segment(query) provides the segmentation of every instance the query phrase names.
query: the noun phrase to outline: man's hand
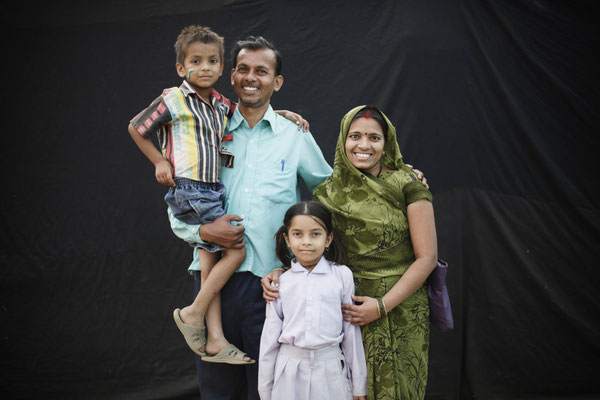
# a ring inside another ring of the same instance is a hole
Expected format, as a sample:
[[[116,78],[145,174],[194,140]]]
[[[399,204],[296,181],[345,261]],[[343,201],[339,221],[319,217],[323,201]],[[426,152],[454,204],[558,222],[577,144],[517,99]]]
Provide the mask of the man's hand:
[[[214,243],[227,248],[241,249],[245,246],[244,235],[245,228],[241,225],[232,225],[231,221],[243,221],[242,217],[232,214],[226,214],[211,223],[202,224],[199,230],[200,238],[204,241]]]
[[[156,179],[160,184],[172,187],[176,185],[173,179],[173,168],[170,162],[166,159],[163,158],[157,162],[155,166],[155,173]]]
[[[275,269],[277,270],[272,271],[261,279],[261,285],[263,289],[263,297],[267,303],[271,301],[275,301],[279,297],[278,293],[279,289],[279,277],[284,271],[280,269]]]
[[[413,169],[416,175],[418,180],[421,181],[422,185],[429,189],[429,184],[428,186],[427,180],[424,175],[420,170],[416,169],[411,165],[409,164],[404,164],[408,167]]]

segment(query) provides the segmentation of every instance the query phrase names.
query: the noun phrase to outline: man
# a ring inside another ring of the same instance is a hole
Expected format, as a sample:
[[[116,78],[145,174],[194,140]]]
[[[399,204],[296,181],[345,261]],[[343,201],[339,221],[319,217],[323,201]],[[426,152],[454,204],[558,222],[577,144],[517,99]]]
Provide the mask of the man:
[[[280,90],[283,84],[281,55],[270,42],[261,37],[250,37],[237,43],[231,51],[234,67],[231,74],[231,82],[239,99],[237,109],[228,124],[226,134],[233,134],[233,141],[223,143],[235,156],[233,168],[222,168],[222,181],[227,190],[226,215],[211,223],[202,225],[187,225],[170,216],[171,226],[177,235],[191,242],[201,240],[218,244],[227,248],[246,248],[246,259],[221,291],[221,305],[217,300],[212,302],[207,313],[207,319],[217,315],[210,310],[221,306],[224,336],[254,359],[258,358],[261,333],[265,315],[265,304],[260,283],[260,278],[281,265],[276,258],[274,234],[282,222],[285,211],[300,200],[299,175],[310,191],[333,172],[318,146],[309,132],[299,132],[297,126],[288,120],[275,114],[270,104],[272,94]],[[245,366],[206,363],[197,358],[197,368],[201,397],[208,400],[225,399],[258,399],[257,382],[258,363]],[[195,275],[195,293],[199,291],[200,274],[196,254],[191,269]]]

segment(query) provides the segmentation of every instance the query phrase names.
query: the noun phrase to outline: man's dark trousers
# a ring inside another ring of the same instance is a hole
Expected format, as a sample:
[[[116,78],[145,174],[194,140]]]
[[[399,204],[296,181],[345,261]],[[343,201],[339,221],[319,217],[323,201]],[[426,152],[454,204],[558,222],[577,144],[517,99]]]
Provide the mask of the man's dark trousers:
[[[259,400],[257,388],[258,378],[258,361],[260,340],[265,318],[265,301],[262,296],[263,291],[260,282],[260,278],[249,272],[238,272],[233,275],[220,292],[221,302],[223,331],[227,340],[245,352],[257,362],[250,365],[234,365],[203,362],[199,356],[196,357],[196,365],[199,387],[202,400]],[[195,276],[194,299],[200,289],[200,271]]]

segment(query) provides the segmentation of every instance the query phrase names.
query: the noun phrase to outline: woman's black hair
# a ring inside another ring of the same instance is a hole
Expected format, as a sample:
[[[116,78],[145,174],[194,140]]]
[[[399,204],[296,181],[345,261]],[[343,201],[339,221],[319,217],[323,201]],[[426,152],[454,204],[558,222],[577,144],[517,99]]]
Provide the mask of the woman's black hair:
[[[292,219],[296,216],[301,215],[307,215],[316,218],[320,224],[324,225],[327,235],[333,232],[331,211],[321,203],[310,201],[303,201],[292,206],[288,209],[284,217],[283,225],[278,230],[275,235],[276,245],[276,254],[285,267],[290,267],[294,256],[287,246],[284,235],[288,233]],[[346,265],[346,252],[342,244],[334,235],[333,239],[331,243],[324,253],[326,259],[340,265]]]
[[[351,123],[360,118],[368,118],[366,119],[372,118],[377,121],[381,128],[384,135],[384,139],[386,138],[388,130],[388,126],[382,114],[376,107],[372,106],[366,106],[357,113],[352,119]]]

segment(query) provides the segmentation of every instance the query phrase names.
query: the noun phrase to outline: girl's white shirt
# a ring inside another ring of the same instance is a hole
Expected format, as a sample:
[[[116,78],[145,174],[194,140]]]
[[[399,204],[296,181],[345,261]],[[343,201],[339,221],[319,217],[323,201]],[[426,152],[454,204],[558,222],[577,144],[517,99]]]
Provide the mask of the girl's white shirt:
[[[354,293],[354,283],[351,270],[347,266],[334,264],[322,257],[310,273],[299,263],[292,261],[290,269],[279,277],[279,298],[266,305],[266,318],[261,337],[259,361],[259,378],[258,387],[261,398],[269,398],[273,384],[275,365],[280,344],[289,344],[303,349],[314,350],[342,343],[341,346],[350,374],[353,396],[365,396],[367,379],[366,362],[360,328],[343,320],[342,304],[352,304],[351,297]]]

